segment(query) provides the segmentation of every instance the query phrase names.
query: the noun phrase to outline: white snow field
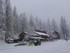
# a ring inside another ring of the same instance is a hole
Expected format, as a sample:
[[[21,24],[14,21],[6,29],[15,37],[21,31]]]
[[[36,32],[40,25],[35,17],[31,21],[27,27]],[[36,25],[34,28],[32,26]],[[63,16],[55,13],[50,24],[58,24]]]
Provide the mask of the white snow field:
[[[59,41],[46,42],[41,44],[43,45],[39,46],[20,46],[14,47],[16,46],[13,46],[17,44],[7,44],[2,41],[0,41],[0,53],[70,53],[70,40],[66,42],[65,40],[57,40]]]

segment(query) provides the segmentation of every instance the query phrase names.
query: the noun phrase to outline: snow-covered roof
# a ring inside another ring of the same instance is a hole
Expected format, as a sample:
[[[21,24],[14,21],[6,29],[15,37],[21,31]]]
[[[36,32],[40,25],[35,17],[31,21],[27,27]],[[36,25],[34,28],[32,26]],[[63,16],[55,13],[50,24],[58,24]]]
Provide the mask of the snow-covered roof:
[[[30,37],[33,39],[42,39],[44,38],[38,37]]]
[[[30,36],[32,37],[33,36],[39,36],[36,34],[31,34]]]
[[[34,32],[39,35],[50,36],[50,35],[45,33],[39,32]]]

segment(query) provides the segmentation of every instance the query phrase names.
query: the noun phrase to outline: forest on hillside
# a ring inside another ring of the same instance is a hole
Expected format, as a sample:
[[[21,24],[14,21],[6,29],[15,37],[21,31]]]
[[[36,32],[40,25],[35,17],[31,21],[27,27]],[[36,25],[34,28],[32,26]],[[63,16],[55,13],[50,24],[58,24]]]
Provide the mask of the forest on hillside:
[[[1,38],[5,40],[9,38],[7,37],[11,37],[16,36],[21,33],[23,32],[27,32],[30,33],[34,31],[35,30],[45,31],[48,33],[46,34],[52,35],[53,32],[56,31],[60,33],[60,39],[65,39],[66,40],[70,39],[69,37],[70,35],[70,30],[69,25],[68,25],[66,20],[64,16],[61,16],[60,23],[60,25],[57,23],[55,19],[51,19],[53,20],[51,22],[49,18],[48,17],[45,23],[42,19],[38,18],[38,16],[32,16],[34,15],[27,16],[26,12],[20,13],[20,15],[17,11],[17,9],[15,5],[13,9],[11,6],[11,4],[10,0],[0,0],[0,40]]]

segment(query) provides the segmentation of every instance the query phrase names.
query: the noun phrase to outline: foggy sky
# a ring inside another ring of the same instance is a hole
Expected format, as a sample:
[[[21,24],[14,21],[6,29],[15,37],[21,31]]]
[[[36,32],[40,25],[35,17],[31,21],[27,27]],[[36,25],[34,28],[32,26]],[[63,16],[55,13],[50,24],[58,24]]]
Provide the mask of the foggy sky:
[[[16,6],[19,13],[24,12],[25,12],[29,15],[31,15],[31,14],[35,16],[37,16],[42,19],[45,20],[47,20],[47,17],[51,18],[49,19],[53,18],[57,19],[58,23],[60,21],[58,21],[61,16],[64,16],[68,21],[70,23],[69,21],[70,17],[70,0],[11,0],[11,2],[12,6]]]

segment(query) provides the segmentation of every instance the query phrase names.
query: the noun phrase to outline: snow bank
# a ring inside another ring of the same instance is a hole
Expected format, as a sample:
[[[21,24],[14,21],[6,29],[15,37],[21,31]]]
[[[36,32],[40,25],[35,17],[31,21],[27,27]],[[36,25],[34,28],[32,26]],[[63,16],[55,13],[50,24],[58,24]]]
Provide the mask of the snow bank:
[[[68,41],[67,42],[63,40],[54,41],[54,42],[47,42],[42,44],[41,46],[18,46],[18,47],[14,47],[14,44],[8,45],[3,43],[3,45],[2,46],[4,46],[5,45],[5,48],[3,48],[4,50],[1,50],[2,48],[0,44],[0,53],[70,53],[70,41]],[[2,43],[1,44],[2,44]],[[9,49],[10,48],[10,49]]]

